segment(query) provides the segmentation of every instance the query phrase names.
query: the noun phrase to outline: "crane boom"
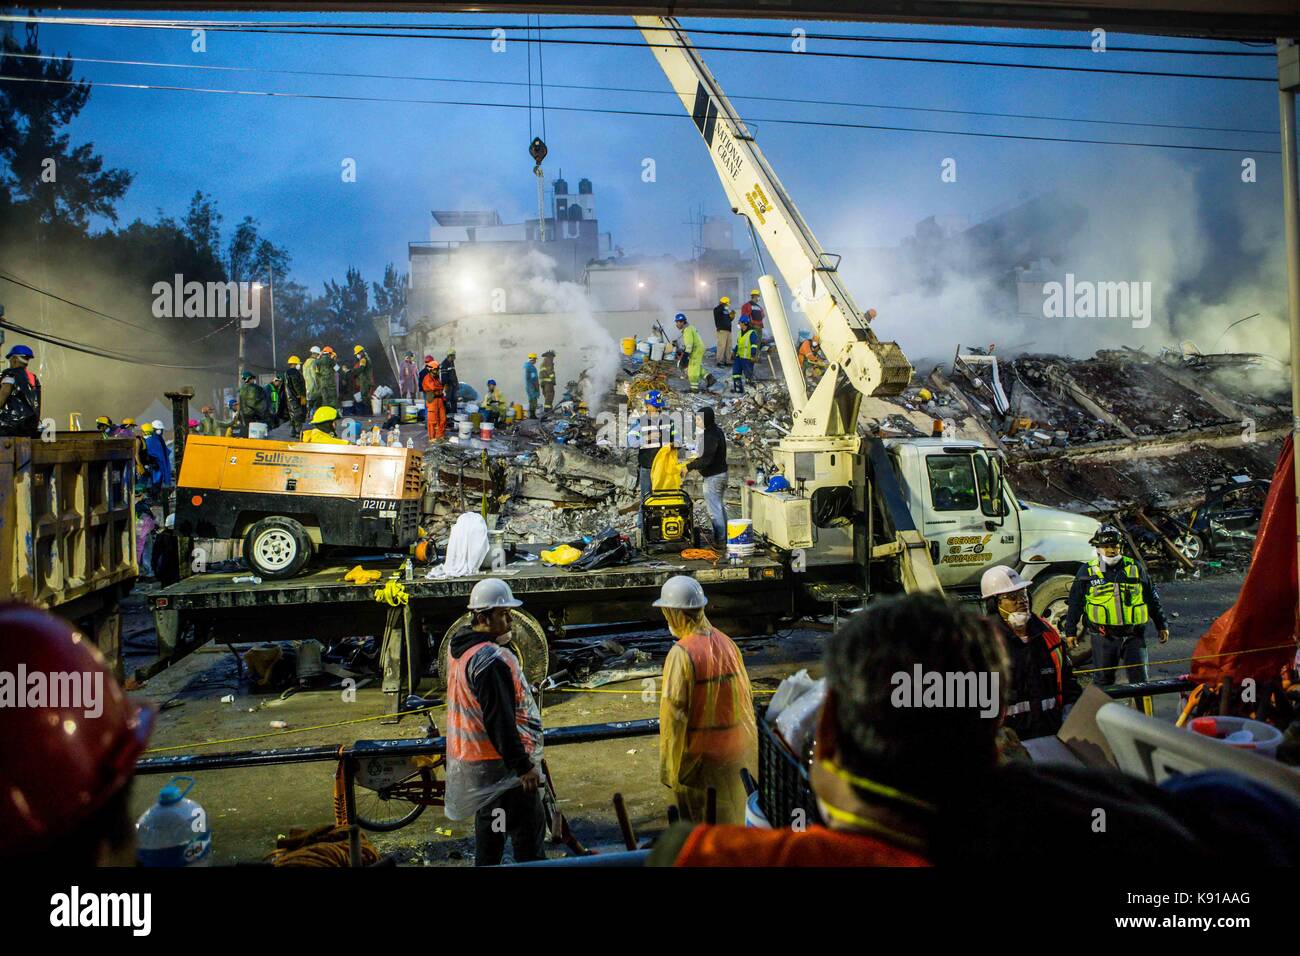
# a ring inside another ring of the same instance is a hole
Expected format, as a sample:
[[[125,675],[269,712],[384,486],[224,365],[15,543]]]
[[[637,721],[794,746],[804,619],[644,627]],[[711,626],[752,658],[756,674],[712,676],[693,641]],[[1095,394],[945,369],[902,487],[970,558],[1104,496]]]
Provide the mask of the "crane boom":
[[[900,393],[910,381],[912,367],[896,343],[878,340],[838,275],[838,257],[824,251],[716,80],[674,17],[633,17],[677,95],[702,136],[734,212],[745,217],[795,297],[796,308],[806,315],[819,337],[830,368],[810,403],[808,421],[801,423],[797,415],[793,434],[809,438],[856,433],[856,411],[861,395],[892,395]],[[780,350],[783,366],[789,363],[792,350]],[[858,393],[845,405],[843,392],[850,388]],[[786,368],[787,380],[793,372],[802,384],[802,372]],[[773,328],[778,335],[789,331]]]

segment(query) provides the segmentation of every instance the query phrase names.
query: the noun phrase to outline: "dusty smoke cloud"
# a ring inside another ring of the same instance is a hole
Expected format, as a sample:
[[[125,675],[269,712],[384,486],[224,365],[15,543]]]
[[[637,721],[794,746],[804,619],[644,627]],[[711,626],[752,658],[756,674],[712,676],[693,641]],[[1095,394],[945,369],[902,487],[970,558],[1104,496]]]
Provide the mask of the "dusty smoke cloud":
[[[997,345],[1002,352],[1037,351],[1087,356],[1102,348],[1145,348],[1150,355],[1188,341],[1203,351],[1255,351],[1287,359],[1286,277],[1280,211],[1267,185],[1246,186],[1219,171],[1188,168],[1166,159],[1150,158],[1055,189],[964,230],[947,232],[934,224],[892,248],[866,250],[845,258],[841,270],[861,307],[879,310],[877,333],[897,340],[909,357],[948,359],[957,345]],[[1051,281],[1064,282],[1067,273],[1090,283],[1151,282],[1151,324],[1143,329],[1122,318],[1046,318],[1025,295]],[[1224,333],[1229,324],[1255,313],[1260,315]]]

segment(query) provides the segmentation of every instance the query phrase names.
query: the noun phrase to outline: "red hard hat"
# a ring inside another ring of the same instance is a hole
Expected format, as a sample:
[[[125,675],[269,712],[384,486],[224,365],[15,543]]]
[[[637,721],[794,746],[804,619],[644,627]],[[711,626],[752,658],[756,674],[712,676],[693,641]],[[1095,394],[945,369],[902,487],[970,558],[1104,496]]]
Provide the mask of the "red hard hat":
[[[15,700],[5,702],[6,715],[0,723],[0,856],[24,853],[72,831],[130,781],[137,757],[145,747],[155,718],[152,704],[141,707],[127,698],[98,649],[69,622],[23,604],[0,604],[0,673],[11,675]]]
[[[425,363],[427,364],[435,361],[434,356],[430,355],[426,355],[424,358]]]

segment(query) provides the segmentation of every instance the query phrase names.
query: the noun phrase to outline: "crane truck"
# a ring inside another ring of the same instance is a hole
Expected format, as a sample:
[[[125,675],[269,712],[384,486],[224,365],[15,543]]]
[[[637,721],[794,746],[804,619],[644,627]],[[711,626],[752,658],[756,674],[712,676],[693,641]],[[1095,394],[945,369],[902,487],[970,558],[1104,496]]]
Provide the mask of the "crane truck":
[[[1073,574],[1092,554],[1088,541],[1098,525],[1093,519],[1022,502],[1004,478],[998,450],[970,441],[939,439],[880,439],[859,434],[858,419],[863,396],[899,394],[909,383],[913,370],[897,344],[878,339],[838,274],[838,259],[823,250],[749,132],[674,18],[636,17],[655,57],[703,138],[735,213],[746,218],[821,341],[830,366],[810,395],[805,387],[783,303],[773,275],[760,278],[793,411],[793,427],[775,449],[776,463],[791,484],[787,492],[742,484],[742,506],[768,547],[731,567],[697,560],[648,561],[576,574],[537,563],[510,567],[510,586],[525,605],[516,616],[516,646],[531,681],[548,675],[548,641],[575,627],[618,627],[655,620],[651,600],[669,574],[690,572],[709,587],[712,613],[746,634],[813,610],[861,604],[879,592],[977,590],[982,570],[994,564],[1012,564],[1032,581],[1034,610],[1060,618]],[[280,579],[246,584],[234,573],[199,573],[157,593],[154,605],[162,654],[172,658],[208,640],[264,639],[268,632],[324,637],[374,633],[383,635],[384,688],[396,703],[424,661],[439,660],[450,635],[463,621],[465,600],[481,574],[441,578],[405,577],[403,603],[397,608],[377,604],[371,589],[346,582],[347,565],[306,568],[285,558],[284,546],[364,545],[347,539],[349,522],[336,520],[328,533],[323,515],[357,513],[366,506],[355,483],[309,482],[308,477],[334,473],[321,446],[225,439],[221,456],[213,457],[202,489],[189,487],[195,468],[182,466],[178,491],[196,510],[180,509],[179,533],[200,534],[204,507],[218,502],[224,528],[279,534],[271,563],[259,567]],[[279,484],[273,489],[226,486],[226,465],[240,466],[246,453],[267,456]],[[303,533],[281,534],[288,521],[303,526]],[[245,550],[257,569],[256,539]],[[394,579],[401,573],[395,561],[383,571]],[[408,543],[399,534],[388,547]]]

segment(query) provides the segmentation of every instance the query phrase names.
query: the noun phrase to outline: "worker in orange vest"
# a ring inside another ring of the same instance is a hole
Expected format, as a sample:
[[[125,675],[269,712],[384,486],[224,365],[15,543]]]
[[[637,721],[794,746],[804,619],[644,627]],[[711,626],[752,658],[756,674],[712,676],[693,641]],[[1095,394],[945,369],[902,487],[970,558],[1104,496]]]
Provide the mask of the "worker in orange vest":
[[[754,763],[757,733],[750,682],[737,644],[711,624],[705,614],[707,599],[699,582],[691,576],[679,575],[667,579],[654,606],[661,609],[676,640],[665,661],[660,704],[660,753],[661,781],[675,792],[677,807],[686,820],[705,822],[708,789],[716,790],[716,822],[739,824],[744,822],[746,795],[740,775],[741,768]]]
[[[516,863],[544,859],[545,821],[541,792],[543,740],[540,712],[522,672],[518,658],[506,646],[512,637],[512,609],[521,605],[504,580],[486,577],[474,586],[468,603],[472,621],[451,636],[445,670],[447,677],[446,781],[445,814],[452,821],[475,817],[475,866],[491,866],[501,863],[508,834]]]
[[[420,377],[420,388],[424,395],[426,404],[426,418],[428,438],[430,442],[438,440],[444,436],[446,428],[445,391],[436,360],[430,355],[426,355],[424,368]]]

